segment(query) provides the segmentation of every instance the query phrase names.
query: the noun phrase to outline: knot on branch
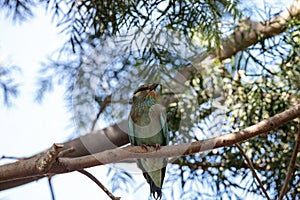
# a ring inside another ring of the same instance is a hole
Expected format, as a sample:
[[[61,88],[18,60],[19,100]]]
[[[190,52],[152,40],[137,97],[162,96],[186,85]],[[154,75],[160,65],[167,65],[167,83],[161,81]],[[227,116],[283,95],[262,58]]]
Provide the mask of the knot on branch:
[[[36,163],[36,167],[39,172],[44,173],[48,171],[56,161],[56,158],[57,160],[59,154],[63,149],[64,145],[62,144],[56,144],[54,143],[51,148],[44,153],[37,159]]]

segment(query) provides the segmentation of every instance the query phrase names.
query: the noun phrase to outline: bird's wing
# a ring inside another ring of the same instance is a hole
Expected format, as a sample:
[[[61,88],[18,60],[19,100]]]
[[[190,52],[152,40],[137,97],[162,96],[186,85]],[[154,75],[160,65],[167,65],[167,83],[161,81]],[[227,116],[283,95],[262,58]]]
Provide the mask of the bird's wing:
[[[128,132],[130,143],[133,145],[137,145],[135,140],[135,136],[134,131],[135,131],[134,128],[134,124],[131,118],[131,116],[129,116],[128,123]]]
[[[160,113],[160,121],[162,128],[163,129],[161,129],[166,142],[165,146],[166,145],[169,143],[169,142],[168,125],[167,127],[166,113],[164,111]]]

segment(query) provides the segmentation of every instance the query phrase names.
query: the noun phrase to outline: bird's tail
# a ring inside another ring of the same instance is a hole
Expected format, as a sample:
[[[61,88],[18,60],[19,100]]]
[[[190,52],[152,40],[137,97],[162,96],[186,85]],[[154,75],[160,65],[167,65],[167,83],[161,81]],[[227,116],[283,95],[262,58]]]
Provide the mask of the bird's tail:
[[[156,186],[152,179],[151,178],[148,173],[144,172],[143,174],[148,183],[149,183],[150,187],[150,192],[152,195],[156,200],[160,200],[162,197],[162,192],[160,187]]]
[[[138,167],[143,170],[143,175],[147,181],[150,186],[150,192],[153,197],[157,200],[160,200],[162,197],[162,193],[161,189],[163,184],[163,182],[165,175],[167,160],[165,159],[153,159],[149,158],[151,159],[138,159],[137,162]],[[157,164],[159,166],[158,164],[161,164],[161,166],[157,168]]]

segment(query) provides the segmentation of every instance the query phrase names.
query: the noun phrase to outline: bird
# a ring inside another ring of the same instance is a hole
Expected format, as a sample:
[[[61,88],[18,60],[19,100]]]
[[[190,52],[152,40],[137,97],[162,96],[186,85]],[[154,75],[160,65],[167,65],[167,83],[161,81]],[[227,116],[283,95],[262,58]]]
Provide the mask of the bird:
[[[130,143],[135,146],[141,146],[145,148],[148,146],[154,146],[158,150],[161,146],[165,146],[169,143],[168,129],[167,125],[166,114],[163,106],[159,103],[159,99],[156,90],[159,84],[157,83],[150,83],[139,86],[134,92],[132,100],[132,105],[130,113],[128,119],[128,131]],[[162,187],[166,171],[166,167],[168,160],[167,158],[144,158],[140,159],[137,159],[137,165],[142,171],[144,177],[150,186],[150,194],[157,200],[162,199]]]

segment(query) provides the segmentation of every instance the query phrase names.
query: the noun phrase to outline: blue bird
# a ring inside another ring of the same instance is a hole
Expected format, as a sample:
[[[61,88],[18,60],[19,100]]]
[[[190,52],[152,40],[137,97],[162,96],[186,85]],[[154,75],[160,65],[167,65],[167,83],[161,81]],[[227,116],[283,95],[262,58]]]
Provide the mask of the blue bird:
[[[155,146],[158,150],[162,144],[162,146],[167,145],[169,140],[167,127],[166,116],[163,106],[159,104],[159,99],[157,94],[155,90],[159,84],[154,83],[152,84],[146,84],[139,87],[134,93],[132,101],[132,106],[128,122],[129,138],[132,145],[145,147],[150,146]],[[143,175],[150,186],[150,192],[156,200],[161,199],[162,195],[162,191],[161,191],[165,175],[166,167],[168,160],[165,158],[144,158],[142,159],[138,159],[137,162],[138,167],[143,171]]]

